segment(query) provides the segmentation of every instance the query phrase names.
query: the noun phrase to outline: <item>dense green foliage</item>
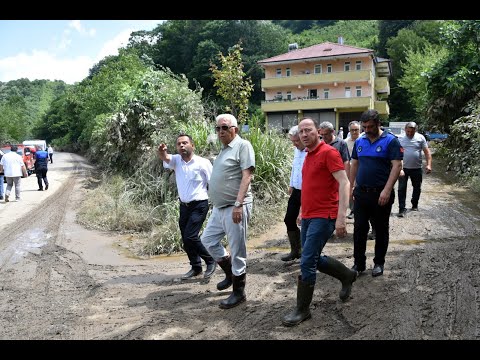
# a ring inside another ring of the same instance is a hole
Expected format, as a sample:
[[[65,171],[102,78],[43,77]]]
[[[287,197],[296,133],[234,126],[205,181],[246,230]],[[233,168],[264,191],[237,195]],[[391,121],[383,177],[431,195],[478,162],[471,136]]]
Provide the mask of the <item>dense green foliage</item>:
[[[35,80],[31,81],[27,79],[11,80],[6,83],[0,82],[0,143],[12,142],[21,142],[29,138],[36,137],[37,134],[36,127],[42,125],[42,118],[49,110],[53,101],[63,94],[69,86],[62,81]],[[50,141],[51,137],[46,140]]]

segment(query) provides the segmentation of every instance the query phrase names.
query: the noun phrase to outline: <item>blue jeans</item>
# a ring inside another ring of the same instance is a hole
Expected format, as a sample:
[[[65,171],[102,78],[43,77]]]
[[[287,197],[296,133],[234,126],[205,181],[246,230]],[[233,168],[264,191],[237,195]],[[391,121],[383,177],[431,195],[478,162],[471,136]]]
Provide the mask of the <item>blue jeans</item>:
[[[4,175],[0,175],[0,197],[1,199],[4,195]]]
[[[336,219],[318,218],[312,218],[310,219],[302,219],[301,224],[301,232],[302,252],[300,264],[302,277],[302,281],[312,284],[316,283],[316,277],[317,267],[324,267],[325,256],[320,255],[326,243],[333,233],[335,226]]]
[[[407,189],[408,179],[410,176],[413,189],[411,201],[412,207],[418,207],[418,204],[421,192],[422,176],[422,168],[416,169],[408,169],[404,168],[403,170],[405,174],[403,177],[398,177],[398,188],[399,208],[400,212],[406,208],[406,195]]]

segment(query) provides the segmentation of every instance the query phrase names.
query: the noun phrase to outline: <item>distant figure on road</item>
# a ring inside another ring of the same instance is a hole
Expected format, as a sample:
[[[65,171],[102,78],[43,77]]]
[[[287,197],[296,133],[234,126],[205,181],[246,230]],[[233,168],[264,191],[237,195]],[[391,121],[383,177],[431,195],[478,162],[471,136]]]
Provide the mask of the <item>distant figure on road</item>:
[[[9,202],[9,197],[13,186],[15,183],[15,190],[16,200],[21,201],[20,194],[21,189],[20,185],[22,174],[25,178],[28,176],[26,168],[22,158],[17,152],[18,148],[16,145],[11,145],[11,151],[3,156],[0,161],[0,172],[3,171],[5,175],[7,181],[7,185],[5,193],[5,202]]]
[[[184,249],[188,256],[192,268],[182,276],[183,281],[202,274],[201,258],[206,262],[206,271],[203,277],[207,279],[212,276],[216,268],[216,262],[206,249],[200,240],[199,233],[206,218],[209,209],[207,188],[212,172],[212,165],[208,159],[198,156],[194,154],[195,147],[193,139],[188,134],[181,134],[177,136],[176,143],[177,154],[172,155],[167,153],[167,145],[163,143],[159,145],[158,152],[159,156],[163,163],[164,167],[175,171],[176,181],[180,205],[179,227],[181,232],[182,240]]]
[[[3,200],[4,198],[4,174],[3,169],[0,165],[0,200]],[[0,162],[2,158],[4,154],[1,150],[0,150]]]
[[[50,163],[53,163],[53,149],[51,145],[49,145],[48,148],[48,154],[50,159]]]
[[[412,211],[418,211],[418,204],[421,192],[422,176],[422,150],[425,155],[426,160],[425,173],[428,174],[432,172],[432,157],[425,137],[421,134],[416,132],[417,130],[417,124],[414,122],[408,122],[405,127],[405,134],[398,139],[404,150],[403,167],[403,173],[399,178],[398,192],[399,202],[399,217],[404,217],[406,213],[406,195],[408,180],[409,176],[413,187],[412,197],[411,199]]]
[[[344,138],[344,136],[343,127],[340,127],[340,128],[337,135],[339,138],[343,140]]]
[[[42,150],[41,146],[37,145],[36,148],[36,152],[35,171],[39,188],[38,191],[43,191],[43,187],[42,178],[45,185],[45,190],[48,190],[49,184],[47,177],[48,167],[48,153],[46,150]]]

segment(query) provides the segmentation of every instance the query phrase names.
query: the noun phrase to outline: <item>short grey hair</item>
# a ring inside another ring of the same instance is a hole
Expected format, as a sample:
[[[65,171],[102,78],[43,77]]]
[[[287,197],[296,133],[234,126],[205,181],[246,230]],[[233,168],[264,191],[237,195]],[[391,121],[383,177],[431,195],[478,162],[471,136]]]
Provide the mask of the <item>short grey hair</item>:
[[[221,114],[216,117],[216,123],[222,119],[225,119],[230,122],[228,123],[232,126],[238,127],[237,119],[236,119],[234,115],[230,114]]]
[[[405,126],[405,129],[409,128],[413,128],[415,129],[417,128],[417,124],[415,122],[411,121],[412,122],[408,122]]]
[[[327,121],[325,121],[321,123],[320,122],[319,129],[327,129],[331,131],[329,132],[333,132],[334,130],[333,124]]]
[[[300,135],[299,134],[299,130],[298,125],[294,125],[296,126],[291,127],[288,133],[288,135],[292,137]]]
[[[360,123],[357,121],[351,121],[348,126],[349,131],[352,125],[358,125],[360,128]]]

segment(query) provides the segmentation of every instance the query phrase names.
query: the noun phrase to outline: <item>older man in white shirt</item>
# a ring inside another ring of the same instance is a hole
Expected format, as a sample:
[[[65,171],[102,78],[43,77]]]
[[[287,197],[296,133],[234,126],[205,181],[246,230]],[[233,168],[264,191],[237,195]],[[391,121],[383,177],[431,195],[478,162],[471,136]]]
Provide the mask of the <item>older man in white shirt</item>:
[[[21,186],[20,188],[20,180],[22,176],[26,177],[28,176],[25,165],[21,156],[17,153],[18,147],[15,145],[11,145],[11,151],[5,154],[0,161],[0,172],[3,171],[7,182],[7,186],[5,192],[5,202],[9,202],[10,195],[13,185],[15,185],[15,191],[16,199],[18,202],[21,198],[20,197]]]

